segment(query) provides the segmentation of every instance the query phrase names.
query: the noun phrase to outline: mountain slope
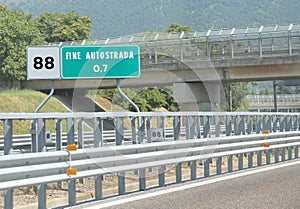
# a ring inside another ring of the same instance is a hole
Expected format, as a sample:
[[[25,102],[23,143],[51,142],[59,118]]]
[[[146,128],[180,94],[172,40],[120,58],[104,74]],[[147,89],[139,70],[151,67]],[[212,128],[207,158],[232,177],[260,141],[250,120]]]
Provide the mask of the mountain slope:
[[[178,0],[150,0],[146,1],[134,0],[63,0],[0,0],[0,2],[12,9],[22,10],[27,13],[31,13],[37,16],[44,12],[64,12],[75,11],[82,15],[86,15],[91,17],[93,26],[92,35],[92,39],[97,39],[132,34],[153,29],[158,31],[162,31],[172,23],[178,23],[191,26],[194,30],[205,30],[213,28],[244,27],[250,26],[297,23],[300,23],[300,17],[299,13],[300,7],[300,0],[245,0],[241,1],[235,0],[197,0],[188,0],[184,1]]]

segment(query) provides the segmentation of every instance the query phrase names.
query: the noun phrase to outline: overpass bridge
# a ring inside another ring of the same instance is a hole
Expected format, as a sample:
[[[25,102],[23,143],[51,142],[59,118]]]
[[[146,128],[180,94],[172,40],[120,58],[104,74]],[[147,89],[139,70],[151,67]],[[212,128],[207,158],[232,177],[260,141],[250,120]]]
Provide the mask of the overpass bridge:
[[[247,95],[245,99],[249,101],[249,106],[248,110],[251,111],[255,110],[262,111],[270,111],[274,109],[274,96],[270,95]],[[299,110],[300,108],[300,96],[297,94],[285,94],[281,95],[277,95],[277,108],[280,110],[286,110],[292,112],[294,111],[292,110]]]
[[[220,103],[223,94],[222,82],[246,81],[259,80],[275,80],[296,79],[300,78],[300,24],[265,26],[238,29],[238,28],[215,30],[175,33],[157,33],[149,32],[115,38],[110,38],[93,41],[89,40],[59,43],[50,45],[121,45],[136,44],[140,46],[141,56],[141,78],[129,79],[123,79],[121,83],[123,87],[129,87],[162,86],[173,85],[175,100],[179,102],[184,109],[189,110],[198,110],[203,103]],[[55,81],[55,85],[56,89],[61,91],[90,89],[116,88],[116,81],[113,79],[100,79],[92,80],[59,80]],[[40,80],[38,81],[22,81],[21,87],[38,90],[49,90],[51,86],[51,81]],[[193,107],[192,103],[197,103]]]

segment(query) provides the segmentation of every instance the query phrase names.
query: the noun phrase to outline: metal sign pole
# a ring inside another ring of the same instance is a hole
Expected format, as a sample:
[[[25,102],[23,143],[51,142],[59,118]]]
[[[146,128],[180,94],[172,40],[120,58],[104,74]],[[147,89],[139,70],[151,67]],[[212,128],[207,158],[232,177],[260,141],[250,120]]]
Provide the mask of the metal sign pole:
[[[120,86],[120,79],[116,79],[117,89],[118,91],[121,95],[122,96],[135,108],[137,112],[140,112],[140,110],[138,106],[123,92]],[[139,143],[141,143],[140,137],[141,138],[143,134],[141,130],[142,130],[141,127],[143,125],[142,123],[142,119],[140,115],[138,118],[138,129]]]
[[[49,94],[42,102],[37,108],[35,111],[35,113],[39,113],[37,112],[43,107],[53,94],[54,92],[54,80],[51,80],[52,85],[51,90]]]
[[[132,105],[133,105],[133,107],[137,110],[135,111],[140,112],[139,107],[125,94],[122,90],[120,86],[120,79],[118,79],[116,80],[117,88],[118,92]]]

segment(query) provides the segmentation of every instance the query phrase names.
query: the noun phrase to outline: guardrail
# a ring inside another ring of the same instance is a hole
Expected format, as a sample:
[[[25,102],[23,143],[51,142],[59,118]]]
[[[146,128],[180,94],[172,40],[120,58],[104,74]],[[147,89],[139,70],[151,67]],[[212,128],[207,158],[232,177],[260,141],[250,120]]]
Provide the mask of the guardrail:
[[[3,123],[0,127],[3,131],[3,139],[0,138],[3,148],[3,154],[5,155],[14,153],[18,147],[14,146],[14,142],[19,142],[24,145],[30,146],[30,152],[37,152],[46,151],[50,146],[47,142],[46,131],[49,127],[53,127],[52,134],[56,138],[50,142],[54,150],[62,150],[64,145],[76,143],[79,148],[90,147],[97,147],[106,146],[112,143],[115,145],[132,144],[140,144],[155,141],[178,140],[196,138],[207,138],[215,136],[224,136],[260,133],[265,129],[272,131],[270,132],[299,130],[300,122],[300,114],[296,113],[233,113],[211,112],[145,113],[126,113],[34,113],[30,114],[22,113],[4,113],[0,114],[0,119]],[[31,128],[27,127],[31,135],[31,143],[26,142],[21,139],[14,136],[14,126],[18,123],[22,123],[27,122],[31,122]],[[103,128],[103,120],[113,120],[115,125],[113,132],[106,132]],[[89,129],[85,129],[83,124],[85,119],[93,120],[93,130]],[[62,134],[64,130],[67,134]]]
[[[38,201],[38,208],[47,208],[46,195],[46,184],[64,181],[68,181],[68,205],[72,206],[77,204],[76,197],[76,180],[88,177],[95,177],[95,200],[99,200],[103,198],[102,187],[102,180],[104,175],[115,173],[117,175],[118,181],[118,195],[126,194],[125,179],[125,173],[131,171],[137,171],[139,182],[139,190],[147,190],[145,173],[147,168],[158,167],[158,186],[165,186],[165,174],[166,166],[172,165],[175,166],[176,183],[180,183],[183,181],[182,172],[182,167],[184,163],[189,163],[190,173],[189,179],[192,180],[202,177],[207,177],[211,175],[209,163],[213,160],[216,162],[216,174],[260,166],[266,164],[275,163],[298,158],[298,153],[300,142],[300,131],[293,131],[289,132],[221,137],[181,140],[177,141],[123,146],[103,147],[82,149],[76,150],[74,145],[69,145],[65,151],[34,153],[30,153],[18,155],[2,156],[0,159],[0,190],[4,190],[5,203],[4,209],[13,208],[13,189],[23,187],[37,185]],[[198,171],[197,162],[204,162],[203,171],[203,176],[196,175]],[[233,158],[237,155],[239,165],[235,168],[233,162]],[[222,167],[222,161],[227,161],[226,172]],[[245,156],[247,160],[247,166],[244,164]]]

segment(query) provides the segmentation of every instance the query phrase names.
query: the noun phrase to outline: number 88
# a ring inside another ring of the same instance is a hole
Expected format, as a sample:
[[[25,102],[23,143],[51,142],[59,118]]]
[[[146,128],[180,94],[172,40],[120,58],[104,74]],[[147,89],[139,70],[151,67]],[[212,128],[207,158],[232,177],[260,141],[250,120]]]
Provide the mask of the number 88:
[[[45,59],[45,64],[43,64],[43,58],[41,57],[35,57],[33,60],[34,62],[33,66],[36,70],[40,70],[45,66],[46,69],[50,70],[54,68],[54,58],[50,56],[47,56]]]

